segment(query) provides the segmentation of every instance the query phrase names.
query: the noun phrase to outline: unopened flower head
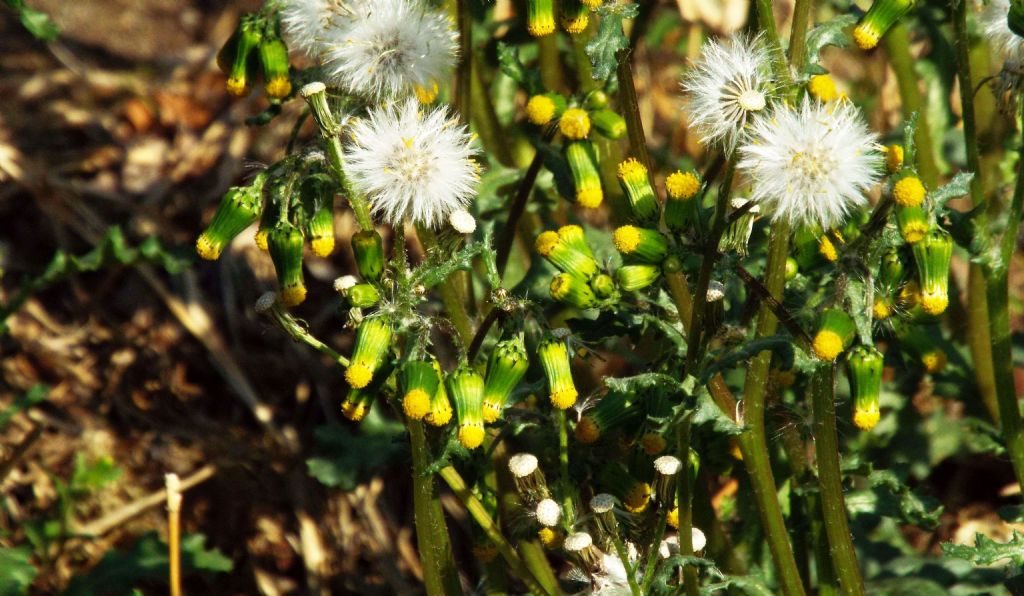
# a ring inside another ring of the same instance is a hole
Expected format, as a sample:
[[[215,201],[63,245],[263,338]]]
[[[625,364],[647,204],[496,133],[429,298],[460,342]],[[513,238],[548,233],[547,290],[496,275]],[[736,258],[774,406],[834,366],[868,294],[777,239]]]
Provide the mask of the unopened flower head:
[[[730,154],[746,134],[746,128],[755,116],[763,112],[774,87],[768,47],[762,38],[738,36],[723,41],[711,40],[704,45],[700,56],[683,80],[682,88],[690,96],[687,106],[688,124],[699,134],[702,144],[722,147]]]
[[[466,207],[474,193],[479,178],[477,165],[472,158],[477,151],[467,130],[451,118],[448,110],[422,108],[414,98],[396,106],[376,109],[352,127],[353,142],[346,149],[346,171],[355,190],[365,195],[373,205],[374,214],[396,226],[407,217],[424,226],[435,227],[446,221],[452,213]]]
[[[825,230],[840,225],[850,211],[867,203],[864,194],[879,178],[880,155],[875,149],[875,138],[854,106],[847,102],[823,104],[805,99],[800,109],[781,104],[768,116],[753,123],[750,142],[741,147],[741,160],[737,166],[753,181],[751,199],[763,204],[772,214],[774,220],[787,220],[794,226],[819,226]]]
[[[552,499],[548,498],[540,501],[537,505],[535,512],[537,520],[542,526],[551,527],[557,526],[561,518],[561,509],[557,502]]]
[[[472,214],[468,211],[464,209],[460,209],[452,212],[449,216],[449,224],[458,232],[464,234],[471,234],[475,231],[477,226],[476,221]]]
[[[444,81],[454,67],[457,53],[457,34],[444,14],[432,10],[415,0],[377,0],[370,2],[363,0],[349,26],[331,31],[330,39],[324,46],[322,60],[329,81],[353,93],[379,99],[406,96],[414,93],[417,88],[430,89],[439,81]]]

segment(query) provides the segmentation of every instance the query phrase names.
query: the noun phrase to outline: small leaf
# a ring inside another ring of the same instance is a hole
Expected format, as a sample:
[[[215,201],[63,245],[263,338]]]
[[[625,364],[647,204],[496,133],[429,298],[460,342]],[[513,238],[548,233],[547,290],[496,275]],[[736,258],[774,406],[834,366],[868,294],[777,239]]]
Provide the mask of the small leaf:
[[[998,543],[980,533],[976,534],[976,546],[960,545],[945,542],[941,545],[943,553],[947,556],[960,558],[968,560],[977,565],[989,565],[1007,559],[1016,566],[1024,565],[1024,535],[1015,530],[1007,543]]]
[[[700,378],[705,383],[719,372],[730,369],[740,363],[748,361],[761,352],[767,350],[772,352],[777,359],[779,369],[786,370],[792,368],[794,360],[793,338],[789,336],[776,335],[771,337],[760,338],[740,344],[734,349],[721,356],[702,371]]]
[[[930,200],[938,207],[945,207],[949,200],[967,195],[970,191],[970,184],[975,175],[970,172],[960,172],[955,175],[953,179],[932,192],[928,194]]]
[[[601,81],[607,80],[616,69],[617,65],[617,53],[621,50],[628,48],[629,41],[623,32],[622,20],[636,17],[639,11],[637,3],[625,3],[615,2],[603,4],[597,11],[600,16],[600,24],[597,34],[586,46],[585,50],[590,59],[593,79]]]
[[[745,430],[735,423],[713,400],[706,390],[702,389],[697,392],[696,399],[696,405],[693,412],[692,425],[709,428],[714,433],[730,436],[740,435]]]
[[[817,65],[821,52],[826,46],[849,47],[851,38],[847,31],[857,20],[856,15],[844,14],[815,27],[806,35],[806,54],[804,70],[808,74],[821,74],[825,71]]]
[[[502,72],[522,87],[531,95],[543,92],[543,87],[540,81],[539,73],[535,70],[527,69],[522,62],[519,56],[519,50],[515,47],[504,42],[497,42],[497,53],[499,65]]]

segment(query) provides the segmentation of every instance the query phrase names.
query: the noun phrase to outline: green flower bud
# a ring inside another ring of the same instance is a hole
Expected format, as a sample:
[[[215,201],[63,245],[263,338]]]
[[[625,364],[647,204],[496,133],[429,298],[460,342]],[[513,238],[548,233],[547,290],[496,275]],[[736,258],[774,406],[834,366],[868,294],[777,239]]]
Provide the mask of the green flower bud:
[[[414,360],[406,363],[402,371],[402,388],[403,394],[402,401],[403,411],[408,418],[415,420],[423,419],[431,411],[431,401],[438,388],[439,380],[436,370],[430,361]]]
[[[615,392],[609,392],[592,408],[586,411],[576,426],[574,433],[577,441],[584,444],[592,444],[609,431],[622,425],[636,421],[642,413],[640,408],[634,407],[626,394]]]
[[[953,245],[953,241],[950,235],[940,229],[936,229],[927,234],[921,241],[913,245],[913,252],[918,271],[921,291],[920,305],[925,312],[930,315],[938,315],[945,311],[949,303],[948,290],[948,281]]]
[[[744,258],[747,254],[747,246],[753,230],[754,222],[759,213],[759,205],[753,205],[749,210],[727,226],[719,245],[719,251],[724,252],[734,252]],[[750,199],[734,198],[730,203],[733,211],[743,208]]]
[[[903,260],[897,248],[890,248],[882,257],[879,272],[879,284],[889,291],[894,291],[902,284],[905,271],[905,266]]]
[[[380,281],[385,264],[384,259],[382,237],[374,230],[365,230],[352,234],[351,243],[359,274],[365,279],[373,281]]]
[[[857,25],[853,31],[853,38],[858,47],[863,50],[868,50],[874,48],[882,37],[896,22],[910,11],[914,5],[914,0],[874,0],[873,4]]]
[[[565,236],[553,231],[545,231],[538,236],[535,242],[535,250],[561,271],[577,276],[583,279],[590,279],[598,273],[598,264],[591,255],[588,247],[585,252],[578,248],[579,244],[571,234]]]
[[[374,377],[371,383],[365,387],[361,388],[350,387],[349,391],[341,407],[343,415],[350,421],[359,422],[364,418],[381,392],[381,387],[393,371],[389,363],[385,363]]]
[[[610,463],[603,466],[598,472],[596,476],[597,485],[605,492],[612,494],[620,500],[626,510],[632,513],[638,513],[644,511],[648,506],[651,496],[651,489],[650,485],[633,477],[628,470],[618,463]]]
[[[598,302],[595,294],[584,279],[568,273],[560,273],[553,278],[549,288],[551,297],[558,301],[580,309],[587,309],[597,307]]]
[[[326,86],[323,82],[316,81],[305,85],[300,89],[299,93],[305,100],[323,136],[330,137],[337,134],[339,130],[339,125],[330,108],[326,92]]]
[[[304,301],[306,296],[303,273],[303,236],[299,229],[287,222],[279,222],[270,232],[268,238],[268,246],[277,274],[279,284],[281,289],[280,298],[281,303],[286,306],[294,306]]]
[[[379,303],[380,299],[379,293],[373,285],[365,283],[361,283],[353,286],[346,291],[346,296],[351,307],[358,308],[369,308]]]
[[[234,51],[234,55],[226,85],[227,90],[231,95],[242,96],[248,93],[251,81],[254,77],[252,70],[253,61],[250,59],[254,56],[253,52],[258,46],[262,37],[257,21],[251,15],[242,19],[239,25]]]
[[[661,269],[657,265],[647,264],[635,264],[621,266],[615,273],[618,284],[625,291],[630,292],[639,290],[645,288],[655,282],[661,274]]]
[[[358,389],[369,385],[375,373],[384,362],[389,351],[392,338],[392,332],[389,324],[380,316],[363,320],[358,329],[354,350],[348,367],[345,372],[345,378],[350,386]]]
[[[280,100],[291,94],[292,86],[289,77],[289,63],[287,46],[279,37],[269,38],[264,38],[259,46],[259,53],[264,75],[266,95],[270,98]]]
[[[591,117],[594,128],[601,134],[606,137],[613,140],[617,140],[623,137],[627,131],[627,124],[623,117],[611,109],[605,108],[593,112]]]
[[[434,427],[442,427],[448,424],[452,417],[453,412],[445,385],[441,380],[443,374],[439,363],[434,359],[432,365],[438,380],[437,388],[430,402],[430,409],[423,420]]]
[[[591,250],[586,241],[584,230],[579,225],[566,225],[559,228],[557,232],[558,236],[561,241],[575,250],[588,256],[593,257]]]
[[[880,417],[879,403],[884,359],[882,353],[873,346],[860,345],[852,350],[847,358],[851,396],[854,404],[854,414],[853,419],[856,426],[862,430],[870,430],[875,427]]]
[[[946,352],[947,343],[942,338],[941,330],[935,325],[905,325],[898,329],[897,336],[924,369],[931,374],[936,374],[942,372],[948,364],[948,358]]]
[[[578,0],[561,0],[561,23],[564,30],[571,35],[577,35],[585,31],[589,22],[589,10]]]
[[[856,329],[853,319],[844,311],[834,308],[829,308],[822,312],[819,318],[817,330],[812,342],[812,350],[817,358],[824,361],[833,361],[849,346],[855,335]]]
[[[618,251],[625,256],[647,263],[658,264],[664,260],[668,251],[668,239],[660,232],[654,229],[640,228],[629,224],[616,229],[613,235],[613,242]]]
[[[612,297],[615,293],[615,282],[609,275],[601,273],[594,277],[590,282],[590,286],[593,290],[596,296],[600,298],[605,299]]]
[[[577,399],[578,395],[572,376],[570,358],[565,342],[550,336],[542,341],[538,347],[538,354],[548,383],[550,403],[557,409],[564,410],[574,405]]]
[[[603,193],[600,176],[597,166],[598,162],[594,148],[591,142],[587,140],[569,141],[565,146],[565,157],[569,165],[574,181],[576,203],[585,208],[597,208],[603,201]]]
[[[310,218],[307,225],[307,229],[313,254],[319,257],[326,257],[333,251],[335,243],[335,238],[333,226],[333,212],[332,205],[326,204],[317,209]]]
[[[603,91],[599,89],[596,89],[589,92],[584,99],[585,108],[593,111],[608,107],[609,101],[608,95]]]
[[[529,361],[521,333],[514,338],[497,343],[491,353],[488,365],[484,391],[483,412],[483,418],[486,423],[493,423],[500,417],[508,399],[525,374],[529,366]]]
[[[526,104],[526,110],[527,120],[531,123],[538,126],[546,126],[556,119],[560,118],[567,108],[567,103],[565,97],[558,93],[549,92],[532,96]]]
[[[786,281],[790,281],[794,279],[799,272],[799,268],[797,260],[791,257],[787,257],[785,265],[785,277]]]
[[[923,208],[919,206],[911,207],[907,207],[897,206],[895,210],[899,230],[902,237],[908,244],[915,244],[925,237],[931,227],[929,223],[927,215]]]
[[[196,250],[200,257],[207,260],[214,260],[218,259],[226,245],[259,217],[262,207],[261,195],[249,187],[232,187],[223,196],[211,222],[198,238],[196,242]]]
[[[629,200],[633,214],[638,221],[647,225],[656,225],[660,211],[660,206],[653,188],[650,183],[647,168],[637,160],[632,157],[619,164],[617,174],[621,185]]]
[[[470,367],[464,364],[450,375],[448,381],[448,389],[455,403],[455,408],[458,421],[458,439],[461,445],[467,449],[475,449],[481,445],[485,436],[483,414],[483,404],[485,383],[483,378]]]
[[[697,173],[677,171],[668,176],[666,180],[666,188],[668,197],[664,209],[664,218],[666,226],[672,231],[678,233],[683,232],[691,226],[696,219],[698,213],[699,197],[702,184]]]
[[[793,252],[800,271],[806,272],[810,271],[826,262],[825,257],[822,253],[820,239],[822,235],[821,228],[801,227],[794,233],[793,242]]]
[[[555,28],[554,11],[553,0],[527,0],[527,28],[530,35],[534,37],[540,37],[548,35],[554,32]]]

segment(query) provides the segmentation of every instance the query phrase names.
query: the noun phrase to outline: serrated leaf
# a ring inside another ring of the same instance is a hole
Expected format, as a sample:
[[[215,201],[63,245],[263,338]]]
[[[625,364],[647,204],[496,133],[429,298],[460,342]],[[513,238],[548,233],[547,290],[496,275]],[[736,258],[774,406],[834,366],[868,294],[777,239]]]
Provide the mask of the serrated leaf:
[[[504,42],[497,42],[497,55],[500,68],[503,73],[522,87],[531,95],[543,92],[539,74],[536,70],[526,68],[519,56],[519,50],[515,47]]]
[[[691,421],[693,425],[710,429],[714,433],[732,436],[741,434],[744,429],[738,425],[724,412],[718,406],[706,390],[702,389],[697,392]]]
[[[31,549],[27,547],[17,548],[0,548],[0,596],[15,596],[27,593],[38,572],[31,562]]]
[[[966,195],[970,192],[970,184],[975,175],[971,172],[959,172],[948,182],[929,194],[929,198],[936,206],[944,208],[947,202],[952,199],[962,197]]]
[[[804,67],[805,73],[810,75],[823,73],[825,71],[817,65],[821,52],[826,46],[848,47],[852,40],[846,30],[857,21],[856,16],[849,14],[844,14],[824,23],[820,24],[809,31],[806,37],[806,55]]]
[[[1005,543],[999,543],[978,532],[975,537],[975,546],[959,545],[944,542],[941,546],[943,553],[948,556],[966,559],[977,565],[988,565],[1008,559],[1013,564],[1019,566],[1024,565],[1024,534],[1014,530],[1009,541]]]
[[[638,391],[648,389],[658,389],[666,391],[672,394],[681,394],[681,387],[679,381],[669,375],[658,373],[646,373],[635,376],[621,378],[607,377],[604,381],[609,390],[635,396]]]
[[[754,357],[762,351],[771,351],[778,360],[780,369],[785,370],[792,368],[794,360],[794,353],[793,338],[788,336],[775,335],[742,343],[713,362],[701,372],[700,379],[704,383],[720,372],[731,368]]]
[[[640,12],[637,4],[613,2],[601,6],[597,11],[601,18],[597,34],[586,46],[585,50],[591,62],[593,79],[601,81],[607,80],[617,68],[617,53],[621,50],[628,48],[629,42],[623,31],[622,20],[633,18]]]
[[[848,494],[846,500],[848,509],[853,515],[862,514],[878,515],[892,518],[927,529],[933,529],[938,526],[940,517],[945,507],[933,498],[919,494],[908,487],[890,470],[877,470],[868,472],[868,477],[871,487],[866,490],[854,491]]]

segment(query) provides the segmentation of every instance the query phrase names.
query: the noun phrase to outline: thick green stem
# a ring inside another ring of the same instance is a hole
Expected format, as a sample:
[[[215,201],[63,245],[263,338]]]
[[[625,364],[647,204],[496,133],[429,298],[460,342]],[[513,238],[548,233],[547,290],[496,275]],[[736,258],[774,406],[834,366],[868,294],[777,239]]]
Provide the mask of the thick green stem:
[[[660,557],[660,545],[665,533],[667,522],[667,516],[670,508],[666,506],[662,506],[658,512],[650,548],[648,553],[643,575],[644,580],[641,586],[641,593],[646,595],[650,593],[650,587],[653,582],[656,565]]]
[[[440,501],[435,490],[433,475],[427,473],[431,460],[426,444],[426,438],[422,424],[418,421],[408,420],[413,464],[413,478],[414,516],[418,545],[423,571],[425,588],[428,595],[445,595],[462,593]]]
[[[468,347],[473,337],[473,325],[458,287],[460,277],[456,271],[437,287],[447,314],[455,329],[463,346]],[[435,234],[425,226],[416,225],[417,235],[426,252],[438,248]]]
[[[645,166],[650,174],[653,170],[653,166],[645,135],[637,101],[637,96],[633,78],[631,63],[631,50],[626,49],[619,52],[617,56],[617,75],[620,87],[619,92],[619,99],[623,116],[626,121],[631,154]]]
[[[569,472],[568,431],[568,422],[566,414],[564,410],[559,410],[556,414],[556,420],[559,427],[559,467],[562,498],[563,515],[567,525],[571,527],[575,519],[575,515],[572,494],[572,488],[573,484],[570,479]]]
[[[677,456],[683,464],[677,481],[678,491],[677,496],[679,543],[681,555],[690,556],[694,554],[692,542],[693,518],[693,495],[692,468],[689,455],[691,438],[691,420],[689,414],[680,421],[677,427]],[[684,588],[687,596],[695,596],[699,593],[697,569],[691,566],[683,566]],[[667,508],[671,507],[667,504],[663,504]]]
[[[800,70],[805,60],[806,56],[806,37],[810,22],[810,16],[813,6],[813,0],[796,0],[794,7],[793,17],[789,45],[789,64]]]
[[[456,97],[455,105],[464,122],[471,123],[472,91],[472,85],[474,65],[472,39],[472,18],[468,2],[457,1],[455,11],[459,30],[460,52],[460,60],[456,74]]]
[[[336,134],[323,137],[324,144],[333,175],[344,193],[352,208],[357,224],[362,231],[374,230],[374,226],[369,211],[369,206],[364,198],[353,192],[345,174],[340,138]]]
[[[562,92],[565,85],[560,53],[558,48],[557,35],[552,34],[541,37],[537,39],[542,84],[546,90],[551,91]]]
[[[900,23],[896,23],[884,38],[890,63],[896,75],[902,103],[904,117],[908,118],[916,111],[918,115],[917,128],[915,132],[915,141],[918,172],[923,182],[930,188],[935,188],[939,176],[927,113],[924,109],[924,101],[918,85],[920,78],[914,68],[915,59],[911,54],[908,28]]]
[[[552,592],[544,588],[541,583],[530,571],[508,541],[504,537],[496,523],[492,520],[485,507],[473,494],[459,473],[451,465],[440,470],[439,474],[445,481],[486,535],[494,544],[500,554],[505,560],[514,574],[525,584],[530,591],[536,594],[551,594]]]
[[[839,447],[835,407],[834,384],[834,364],[820,365],[813,375],[811,387],[815,444],[823,518],[833,565],[842,593],[846,595],[861,596],[865,593],[859,566],[848,523],[839,458]]]

